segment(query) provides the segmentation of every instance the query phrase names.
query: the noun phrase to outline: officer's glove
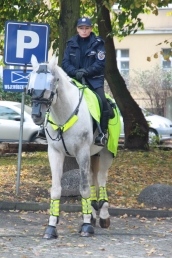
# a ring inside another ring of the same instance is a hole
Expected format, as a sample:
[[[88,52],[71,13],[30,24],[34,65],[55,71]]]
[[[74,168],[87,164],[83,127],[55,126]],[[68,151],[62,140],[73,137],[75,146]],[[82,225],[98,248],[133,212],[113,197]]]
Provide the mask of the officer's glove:
[[[85,69],[81,68],[83,69],[79,69],[76,73],[76,78],[78,81],[82,81],[82,77],[86,77],[88,74],[88,73]]]

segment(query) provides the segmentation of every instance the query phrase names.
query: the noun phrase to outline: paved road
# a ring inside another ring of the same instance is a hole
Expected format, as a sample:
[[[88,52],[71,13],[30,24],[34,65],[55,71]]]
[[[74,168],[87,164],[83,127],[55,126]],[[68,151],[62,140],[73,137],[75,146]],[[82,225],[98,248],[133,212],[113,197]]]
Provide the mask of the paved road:
[[[19,258],[33,258],[37,257],[56,258],[58,257],[63,258],[89,257],[118,258],[130,258],[159,257],[172,258],[172,218],[149,218],[149,219],[138,217],[126,217],[127,215],[120,217],[111,217],[111,225],[109,229],[101,229],[98,224],[95,229],[95,233],[94,237],[88,238],[83,238],[78,235],[79,226],[82,222],[82,218],[81,213],[71,213],[61,212],[61,216],[60,223],[57,227],[59,236],[58,240],[44,240],[42,237],[48,218],[46,212],[38,212],[4,211],[0,210],[0,258],[10,258],[14,257]]]

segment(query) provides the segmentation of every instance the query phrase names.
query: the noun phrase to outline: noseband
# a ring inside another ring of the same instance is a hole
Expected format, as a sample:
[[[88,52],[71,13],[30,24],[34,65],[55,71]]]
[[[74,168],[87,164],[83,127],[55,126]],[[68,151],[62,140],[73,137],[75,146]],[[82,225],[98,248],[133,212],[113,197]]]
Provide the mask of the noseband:
[[[51,91],[50,96],[48,99],[43,97],[46,90],[45,88],[42,92],[42,90],[36,90],[32,89],[31,96],[31,103],[34,104],[45,104],[48,108],[50,107],[53,100],[53,98],[55,94],[55,92]]]

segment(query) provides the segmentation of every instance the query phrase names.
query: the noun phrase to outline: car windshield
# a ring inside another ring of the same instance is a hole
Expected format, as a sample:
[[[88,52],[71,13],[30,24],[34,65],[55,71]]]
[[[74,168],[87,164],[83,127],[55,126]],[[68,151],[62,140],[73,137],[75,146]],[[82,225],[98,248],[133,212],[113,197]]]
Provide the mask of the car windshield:
[[[141,108],[142,112],[143,112],[144,116],[151,116],[154,115],[145,109]]]
[[[26,105],[25,104],[25,109],[24,109],[26,113],[29,113],[27,114],[31,115],[32,109],[30,106]],[[16,103],[15,106],[21,109],[21,103]]]

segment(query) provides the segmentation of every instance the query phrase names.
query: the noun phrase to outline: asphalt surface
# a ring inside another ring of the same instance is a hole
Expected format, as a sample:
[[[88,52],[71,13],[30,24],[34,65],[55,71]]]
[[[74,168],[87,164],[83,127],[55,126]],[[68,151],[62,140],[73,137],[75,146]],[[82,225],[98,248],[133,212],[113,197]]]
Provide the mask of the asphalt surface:
[[[169,214],[162,211],[155,211],[155,213],[149,213],[149,211],[141,210],[139,216],[139,210],[121,209],[110,209],[111,217],[111,226],[107,229],[100,228],[98,218],[95,230],[95,234],[93,237],[85,238],[80,236],[78,232],[81,224],[82,224],[82,213],[77,211],[80,207],[74,207],[75,212],[66,212],[73,209],[71,207],[63,205],[61,208],[60,221],[57,227],[58,235],[58,239],[52,240],[46,240],[42,238],[45,229],[48,222],[48,218],[49,216],[47,211],[23,211],[24,206],[19,206],[20,210],[0,210],[0,258],[9,258],[13,257],[20,258],[33,258],[37,257],[46,258],[55,258],[59,257],[72,258],[79,257],[128,258],[161,257],[172,258],[172,217],[171,212]],[[116,212],[124,215],[113,216]],[[39,205],[31,206],[39,209]],[[25,204],[25,208],[32,208]],[[6,202],[6,208],[11,208],[9,207]],[[141,216],[143,215],[148,215],[148,217]],[[171,215],[170,217],[166,217],[167,215]],[[47,207],[41,206],[43,208]]]
[[[110,208],[109,210],[111,217],[111,226],[107,229],[100,228],[97,214],[97,223],[95,229],[95,236],[87,238],[80,237],[78,232],[82,222],[81,205],[71,205],[61,204],[60,222],[57,226],[58,238],[54,240],[46,240],[42,238],[45,229],[48,223],[49,214],[47,210],[50,204],[44,203],[26,203],[4,202],[0,202],[0,258],[33,258],[37,257],[44,258],[80,258],[84,257],[113,258],[145,258],[150,257],[157,258],[159,257],[172,258],[172,210],[131,209]]]

